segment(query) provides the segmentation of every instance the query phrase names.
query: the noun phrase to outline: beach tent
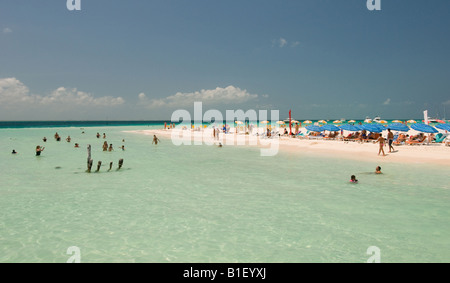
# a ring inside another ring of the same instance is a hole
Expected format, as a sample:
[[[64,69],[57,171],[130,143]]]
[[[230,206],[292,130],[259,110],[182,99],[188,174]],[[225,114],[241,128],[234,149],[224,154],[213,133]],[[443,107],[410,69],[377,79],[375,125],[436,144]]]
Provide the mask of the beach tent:
[[[306,129],[313,132],[320,132],[324,131],[323,127],[316,126],[312,125],[308,126],[306,126]]]
[[[354,132],[361,131],[361,128],[358,127],[353,125],[347,124],[340,126],[340,129],[347,131],[348,131]]]
[[[398,131],[407,132],[411,129],[408,126],[401,123],[392,123],[387,126],[387,128],[392,130],[394,131]]]
[[[449,131],[450,131],[450,124],[439,124],[434,127],[442,130]]]
[[[323,129],[321,130],[330,131],[340,131],[340,128],[336,127],[338,126],[332,125],[325,125],[321,127]]]
[[[434,127],[424,124],[414,124],[410,127],[413,129],[420,132],[427,133],[438,133],[438,132]]]
[[[362,128],[367,131],[371,132],[380,133],[384,130],[386,129],[383,126],[374,124],[366,124],[368,125],[363,125]]]

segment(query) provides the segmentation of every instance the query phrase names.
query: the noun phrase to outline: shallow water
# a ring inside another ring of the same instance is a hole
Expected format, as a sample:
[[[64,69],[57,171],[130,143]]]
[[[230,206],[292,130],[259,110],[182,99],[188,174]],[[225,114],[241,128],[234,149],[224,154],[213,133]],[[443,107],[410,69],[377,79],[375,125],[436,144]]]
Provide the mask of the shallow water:
[[[70,256],[66,252],[72,245],[80,248],[82,262],[365,262],[370,256],[365,253],[370,246],[380,247],[382,262],[450,262],[450,190],[448,169],[430,165],[381,164],[319,157],[308,154],[291,155],[283,152],[274,157],[261,157],[259,149],[246,147],[176,146],[164,139],[156,146],[151,144],[151,137],[122,131],[155,128],[144,126],[122,127],[0,129],[1,157],[0,206],[0,262],[66,262]],[[94,167],[100,159],[104,164],[99,173],[86,173],[87,144],[91,144]],[[94,138],[97,132],[107,134],[107,141],[115,147],[114,152],[102,152],[103,139]],[[33,155],[37,144],[47,147],[40,158]],[[384,174],[376,175],[372,173],[377,165],[382,165]],[[348,183],[351,174],[357,175],[358,185]],[[117,160],[124,158],[124,167],[117,172]],[[57,130],[63,141],[57,143],[52,136]],[[73,138],[71,144],[64,141],[68,134]],[[113,162],[113,170],[108,172],[109,162]],[[74,148],[74,143],[79,143],[81,148]],[[41,142],[45,135],[48,143]],[[18,155],[10,154],[14,148]],[[123,144],[127,150],[118,149]]]

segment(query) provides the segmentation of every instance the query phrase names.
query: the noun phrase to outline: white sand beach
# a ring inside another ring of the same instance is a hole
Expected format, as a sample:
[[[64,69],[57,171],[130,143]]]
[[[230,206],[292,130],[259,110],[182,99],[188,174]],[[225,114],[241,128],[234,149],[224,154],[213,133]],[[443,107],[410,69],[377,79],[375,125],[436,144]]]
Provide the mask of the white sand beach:
[[[387,144],[384,148],[386,156],[378,155],[379,145],[373,142],[367,142],[361,143],[353,141],[347,142],[340,140],[308,139],[293,138],[286,136],[275,137],[270,139],[264,138],[254,135],[236,134],[233,127],[228,134],[219,133],[219,141],[214,139],[212,128],[207,128],[199,131],[180,130],[177,136],[173,130],[166,129],[156,130],[145,130],[131,131],[134,133],[153,136],[155,134],[158,138],[171,139],[177,143],[186,142],[198,143],[202,142],[209,145],[216,145],[220,142],[225,146],[252,146],[267,147],[270,142],[276,143],[280,152],[285,152],[293,154],[303,153],[313,154],[331,157],[370,161],[418,164],[424,163],[445,166],[450,166],[450,147],[441,144],[407,145],[394,146],[395,151],[390,154]],[[263,128],[259,128],[259,133],[263,132]],[[304,128],[300,129],[305,132]]]

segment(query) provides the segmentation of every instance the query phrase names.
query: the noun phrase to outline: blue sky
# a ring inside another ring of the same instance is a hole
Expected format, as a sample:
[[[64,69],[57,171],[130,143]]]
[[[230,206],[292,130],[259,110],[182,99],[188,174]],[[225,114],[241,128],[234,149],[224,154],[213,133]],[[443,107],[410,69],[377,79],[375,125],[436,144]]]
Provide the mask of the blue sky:
[[[192,109],[193,101],[203,101],[204,109],[256,109],[279,110],[281,118],[287,117],[290,108],[295,119],[362,119],[379,115],[383,118],[420,118],[423,110],[429,109],[430,115],[450,116],[450,1],[382,0],[382,11],[368,11],[365,0],[239,0],[165,0],[157,1],[81,0],[81,11],[68,11],[63,0],[0,1],[0,120],[153,120],[166,120],[177,109]]]

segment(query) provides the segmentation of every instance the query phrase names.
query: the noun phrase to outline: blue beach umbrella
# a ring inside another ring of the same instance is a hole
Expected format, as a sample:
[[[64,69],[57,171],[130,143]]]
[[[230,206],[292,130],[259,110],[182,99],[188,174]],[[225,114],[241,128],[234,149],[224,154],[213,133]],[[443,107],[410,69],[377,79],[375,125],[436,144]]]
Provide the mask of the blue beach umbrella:
[[[434,127],[442,130],[450,131],[450,124],[439,124]]]
[[[363,129],[369,131],[369,132],[380,133],[385,129],[383,126],[375,124],[367,124],[362,126]]]
[[[325,125],[321,127],[323,129],[321,130],[330,131],[340,131],[340,128],[336,127],[338,126],[332,125]]]
[[[324,131],[323,127],[316,126],[312,125],[308,126],[306,126],[306,129],[310,131],[316,132],[320,132]]]
[[[361,128],[354,125],[346,124],[339,127],[343,130],[350,131],[354,132],[361,131]]]
[[[424,124],[414,124],[410,127],[413,129],[420,132],[427,133],[438,133],[438,132],[434,127]]]
[[[392,123],[387,126],[387,128],[393,130],[393,131],[397,131],[408,132],[410,129],[407,125],[399,123]]]

